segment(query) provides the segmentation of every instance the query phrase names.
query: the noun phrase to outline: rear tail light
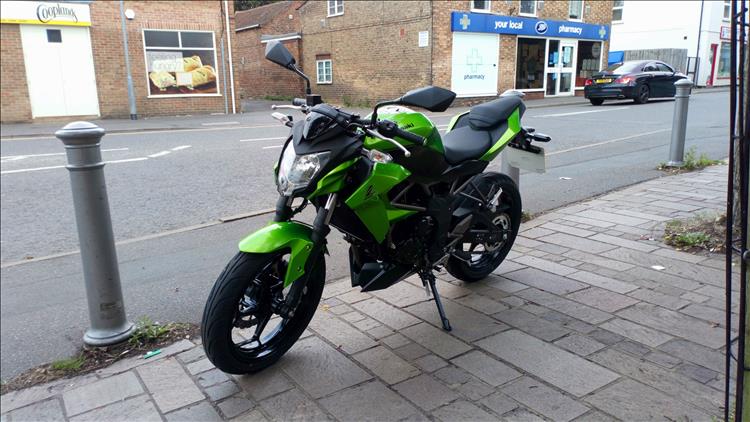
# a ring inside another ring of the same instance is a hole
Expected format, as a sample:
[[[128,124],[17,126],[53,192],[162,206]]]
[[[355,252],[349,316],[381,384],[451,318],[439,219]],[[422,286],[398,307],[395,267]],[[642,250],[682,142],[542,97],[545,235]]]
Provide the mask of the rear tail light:
[[[588,86],[593,84],[593,80],[591,79],[586,79],[585,84],[585,86]]]
[[[615,81],[615,83],[619,84],[632,85],[634,84],[634,78],[629,76],[622,76],[624,77],[617,78]]]

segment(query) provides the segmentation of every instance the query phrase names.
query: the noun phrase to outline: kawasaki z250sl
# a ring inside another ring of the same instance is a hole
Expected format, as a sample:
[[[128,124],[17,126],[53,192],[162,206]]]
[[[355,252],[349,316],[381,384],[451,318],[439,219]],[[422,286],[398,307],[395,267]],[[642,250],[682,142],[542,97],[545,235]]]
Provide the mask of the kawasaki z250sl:
[[[433,271],[442,267],[459,280],[472,282],[483,279],[501,264],[514,243],[521,222],[522,204],[516,184],[505,174],[484,171],[506,146],[530,160],[544,151],[530,142],[550,139],[520,125],[525,107],[519,95],[502,96],[454,117],[442,138],[434,124],[423,114],[406,107],[417,107],[436,112],[445,111],[456,97],[454,92],[433,86],[416,89],[397,99],[377,104],[369,116],[361,117],[324,103],[320,96],[311,94],[309,80],[296,65],[293,57],[280,43],[273,41],[267,44],[266,58],[302,76],[307,82],[307,98],[294,100],[292,105],[273,108],[299,110],[306,116],[300,121],[276,111],[273,116],[292,129],[274,169],[279,195],[274,221],[239,242],[239,253],[230,261],[212,288],[202,319],[202,342],[209,360],[219,369],[235,374],[256,372],[274,363],[293,345],[306,328],[318,306],[325,283],[326,238],[332,225],[342,233],[349,246],[351,283],[365,291],[384,289],[416,273],[435,303],[445,330],[451,330],[437,291]],[[310,225],[292,219],[309,203],[316,208],[316,216]]]

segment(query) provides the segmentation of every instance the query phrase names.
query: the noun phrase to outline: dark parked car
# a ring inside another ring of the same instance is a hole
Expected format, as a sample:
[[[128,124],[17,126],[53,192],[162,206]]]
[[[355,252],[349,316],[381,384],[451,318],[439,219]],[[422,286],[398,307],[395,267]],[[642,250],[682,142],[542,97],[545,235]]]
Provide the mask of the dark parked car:
[[[675,93],[674,82],[687,77],[683,74],[676,71],[670,66],[660,61],[646,60],[644,61],[628,61],[611,65],[606,69],[593,75],[591,79],[586,80],[584,89],[585,97],[594,105],[601,105],[605,99],[632,99],[639,104],[646,103],[650,98],[669,97],[674,97]]]

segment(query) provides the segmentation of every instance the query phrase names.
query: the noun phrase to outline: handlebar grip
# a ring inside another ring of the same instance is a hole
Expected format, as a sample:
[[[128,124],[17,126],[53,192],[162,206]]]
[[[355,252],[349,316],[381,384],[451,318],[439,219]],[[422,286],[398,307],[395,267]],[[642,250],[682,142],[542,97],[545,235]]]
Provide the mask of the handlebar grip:
[[[307,104],[307,103],[306,99],[302,98],[295,98],[292,100],[292,104],[295,106],[303,106]]]
[[[417,144],[422,145],[426,142],[426,138],[423,137],[402,129],[395,127],[396,136]]]

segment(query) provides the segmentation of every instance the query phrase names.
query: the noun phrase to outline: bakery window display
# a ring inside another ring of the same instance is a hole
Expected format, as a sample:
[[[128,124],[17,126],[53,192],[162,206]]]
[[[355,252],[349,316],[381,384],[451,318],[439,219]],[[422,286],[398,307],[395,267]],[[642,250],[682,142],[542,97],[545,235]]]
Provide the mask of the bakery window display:
[[[143,31],[143,37],[147,71],[148,97],[156,97],[190,95],[219,95],[218,82],[218,74],[216,70],[216,54],[214,33],[209,31],[190,31],[156,30],[149,29]]]

